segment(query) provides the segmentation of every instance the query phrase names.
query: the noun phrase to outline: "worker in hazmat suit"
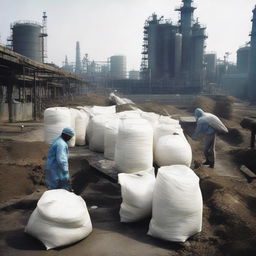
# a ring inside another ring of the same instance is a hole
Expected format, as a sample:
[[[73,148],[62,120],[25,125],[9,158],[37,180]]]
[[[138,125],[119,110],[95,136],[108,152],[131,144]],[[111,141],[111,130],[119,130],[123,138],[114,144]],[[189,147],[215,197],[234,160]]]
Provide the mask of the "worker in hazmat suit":
[[[226,133],[229,131],[228,130],[218,117],[210,113],[205,113],[202,109],[198,108],[196,108],[194,112],[195,118],[196,116],[196,121],[197,125],[195,131],[192,135],[192,139],[196,139],[200,134],[205,135],[204,149],[204,153],[206,160],[203,164],[205,165],[209,165],[210,168],[214,168],[216,156],[215,149],[216,138],[216,134],[217,132],[222,133]]]
[[[68,144],[67,143],[75,134],[72,128],[67,127],[62,130],[62,134],[54,140],[50,147],[46,164],[46,176],[45,180],[47,185],[48,185],[49,189],[65,189],[72,192],[71,182],[69,172],[68,158],[69,156]]]

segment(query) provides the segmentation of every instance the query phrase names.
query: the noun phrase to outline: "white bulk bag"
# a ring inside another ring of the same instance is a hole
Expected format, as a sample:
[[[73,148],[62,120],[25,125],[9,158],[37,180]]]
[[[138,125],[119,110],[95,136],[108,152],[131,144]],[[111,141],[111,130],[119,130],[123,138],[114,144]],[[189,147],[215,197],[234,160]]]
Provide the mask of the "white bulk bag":
[[[76,141],[76,145],[80,145],[81,146],[86,144],[85,141],[86,132],[89,121],[89,114],[84,111],[80,110],[77,114],[75,122],[75,129]]]
[[[158,119],[159,124],[179,124],[179,121],[175,119],[171,118],[171,116],[166,116],[160,115],[159,120]]]
[[[159,138],[165,135],[172,135],[173,133],[177,133],[181,135],[183,134],[183,131],[180,125],[178,124],[159,124],[154,127],[154,141],[153,139],[154,148],[155,150],[156,144]]]
[[[159,166],[164,166],[181,164],[190,167],[192,159],[192,152],[190,144],[185,140],[183,136],[177,135],[167,135],[160,137],[157,141],[154,153],[154,159],[155,163]]]
[[[115,150],[115,149],[117,138],[119,124],[119,120],[118,118],[114,118],[110,121],[108,121],[105,127],[104,132],[104,156],[105,158],[110,160],[114,160]]]
[[[131,174],[121,173],[118,174],[118,181],[121,186],[122,202],[120,209],[120,218],[121,222],[135,222],[150,216],[152,211],[152,205],[153,193],[155,181],[154,168],[150,169],[152,170],[143,171]]]
[[[115,161],[117,170],[122,172],[131,173],[149,169],[152,168],[153,162],[153,130],[150,124],[146,120],[142,119],[132,119],[120,119],[119,126],[118,134],[115,152]]]
[[[112,114],[116,113],[116,106],[114,105],[112,106],[93,106],[90,111],[93,116],[98,115],[108,114]]]
[[[191,169],[182,165],[175,165],[171,166],[159,167],[153,195],[153,202],[152,217],[149,228],[148,235],[170,241],[179,242],[184,242],[191,236],[201,231],[202,225],[202,211],[203,207],[201,191],[199,185],[199,179]]]
[[[154,130],[154,128],[158,123],[158,121],[160,117],[161,116],[153,112],[141,112],[141,118],[145,119],[146,120],[150,123],[153,128]]]
[[[44,134],[45,142],[49,144],[51,144],[57,137],[61,135],[62,131],[65,127],[71,127],[71,118],[69,109],[64,107],[53,107],[51,108],[47,108],[44,112]]]
[[[133,110],[125,111],[117,113],[117,116],[120,118],[140,118],[141,116],[140,117],[141,110],[137,109],[139,110]]]
[[[36,208],[31,215],[27,225],[25,228],[25,232],[39,239],[45,246],[47,250],[53,248],[70,244],[78,241],[84,238],[90,234],[92,230],[92,225],[86,204],[82,198],[74,194],[63,189],[48,190],[44,193],[38,202]]]
[[[69,111],[70,111],[71,119],[71,126],[74,131],[76,131],[76,121],[77,115],[78,115],[80,111],[78,109],[70,108]],[[68,142],[69,147],[75,147],[76,141],[76,134],[75,132],[75,136],[72,137]]]
[[[112,115],[96,115],[98,116],[93,116],[90,120],[90,129],[91,135],[89,141],[89,149],[96,152],[104,152],[104,132],[106,124],[109,121],[115,117]]]

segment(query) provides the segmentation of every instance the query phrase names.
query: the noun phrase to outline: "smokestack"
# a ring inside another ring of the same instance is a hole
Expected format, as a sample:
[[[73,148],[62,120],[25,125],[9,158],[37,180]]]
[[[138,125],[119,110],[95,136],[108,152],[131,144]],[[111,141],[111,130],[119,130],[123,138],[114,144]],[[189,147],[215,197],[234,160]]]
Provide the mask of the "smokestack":
[[[76,43],[76,61],[75,72],[76,74],[80,74],[81,72],[81,60],[80,49],[80,45],[78,41]]]

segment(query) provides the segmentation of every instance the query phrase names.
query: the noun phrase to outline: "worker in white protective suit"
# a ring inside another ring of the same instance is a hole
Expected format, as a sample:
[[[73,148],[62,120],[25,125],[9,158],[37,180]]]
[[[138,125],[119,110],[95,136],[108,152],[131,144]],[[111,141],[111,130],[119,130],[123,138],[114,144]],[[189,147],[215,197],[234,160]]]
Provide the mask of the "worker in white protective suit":
[[[196,139],[200,134],[205,135],[204,149],[204,153],[206,160],[206,161],[202,164],[207,165],[211,168],[214,168],[216,156],[215,149],[216,137],[216,133],[218,132],[227,133],[228,131],[224,124],[222,123],[218,117],[212,114],[204,112],[201,108],[196,108],[194,114],[196,118],[196,121],[197,125],[195,131],[192,135],[192,139]]]
[[[67,143],[75,134],[72,128],[67,127],[62,130],[62,134],[54,140],[50,147],[46,164],[46,176],[45,180],[47,185],[48,185],[49,189],[65,189],[72,192],[71,182],[69,172],[68,158],[69,156],[68,144]]]

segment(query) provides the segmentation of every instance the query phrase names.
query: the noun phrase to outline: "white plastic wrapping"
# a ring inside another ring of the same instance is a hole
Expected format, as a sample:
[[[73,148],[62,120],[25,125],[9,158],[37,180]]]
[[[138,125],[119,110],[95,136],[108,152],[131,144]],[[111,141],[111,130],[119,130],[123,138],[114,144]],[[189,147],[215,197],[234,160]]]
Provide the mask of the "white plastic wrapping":
[[[152,170],[143,171],[136,173],[130,174],[122,173],[118,174],[118,181],[121,186],[122,202],[120,209],[120,218],[121,222],[135,222],[145,218],[151,216],[152,208],[153,193],[155,181],[154,168],[150,169]]]
[[[122,172],[131,173],[149,169],[152,168],[153,162],[153,130],[150,124],[146,120],[142,119],[120,119],[119,126],[118,134],[115,152],[115,161],[117,169]]]
[[[92,230],[92,225],[86,204],[81,197],[62,189],[58,189],[56,190],[50,190],[45,192],[39,200],[36,208],[31,215],[27,225],[25,228],[25,232],[39,239],[45,246],[47,250],[53,248],[71,244],[84,238],[90,234]]]
[[[159,167],[153,195],[153,202],[152,217],[149,228],[148,235],[170,241],[179,242],[184,242],[191,236],[201,231],[202,225],[202,211],[203,207],[201,191],[199,185],[199,179],[191,169],[185,166],[179,165],[175,165],[171,166]]]
[[[105,126],[104,135],[104,156],[105,158],[110,160],[114,160],[116,143],[117,139],[119,123],[119,119],[117,118],[113,118],[113,119],[107,122]]]
[[[192,152],[190,144],[185,140],[183,136],[179,135],[167,135],[160,137],[157,141],[154,153],[155,160],[154,158],[155,163],[159,166],[177,165],[185,165],[189,167],[190,167],[192,159]]]
[[[71,127],[71,119],[70,112],[68,108],[60,107],[55,107],[51,108],[47,108],[44,112],[44,134],[45,142],[49,144],[51,144],[57,137],[61,135],[63,128],[67,127]]]

